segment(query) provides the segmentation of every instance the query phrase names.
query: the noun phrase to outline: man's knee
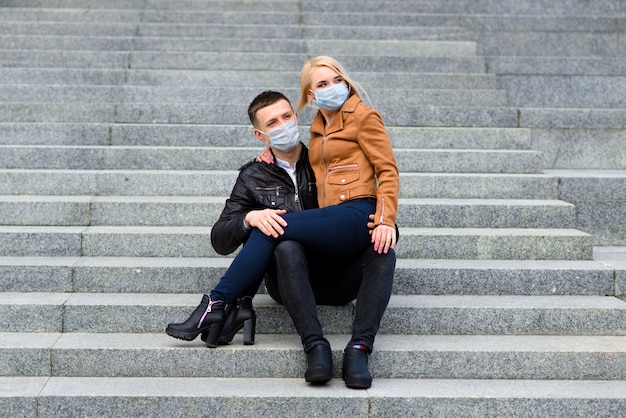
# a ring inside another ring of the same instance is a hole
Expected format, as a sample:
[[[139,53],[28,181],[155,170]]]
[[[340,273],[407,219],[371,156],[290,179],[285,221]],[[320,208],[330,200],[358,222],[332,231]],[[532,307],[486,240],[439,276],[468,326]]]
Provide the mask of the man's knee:
[[[279,243],[274,250],[274,256],[278,263],[288,262],[302,258],[306,259],[305,249],[299,242],[287,240]]]

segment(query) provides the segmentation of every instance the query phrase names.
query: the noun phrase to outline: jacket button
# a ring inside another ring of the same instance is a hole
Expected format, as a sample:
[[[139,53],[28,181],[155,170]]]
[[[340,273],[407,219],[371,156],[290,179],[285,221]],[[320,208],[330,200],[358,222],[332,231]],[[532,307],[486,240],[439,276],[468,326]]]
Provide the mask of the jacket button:
[[[341,200],[344,200],[345,199],[345,195],[342,194],[340,197]]]
[[[343,179],[342,178],[341,183],[345,183],[346,181],[347,180]]]

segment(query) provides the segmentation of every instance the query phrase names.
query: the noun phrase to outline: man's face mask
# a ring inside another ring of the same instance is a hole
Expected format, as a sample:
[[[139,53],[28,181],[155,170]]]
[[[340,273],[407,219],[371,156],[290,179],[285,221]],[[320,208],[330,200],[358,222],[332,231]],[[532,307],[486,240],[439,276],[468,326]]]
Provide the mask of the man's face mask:
[[[291,151],[298,145],[300,133],[298,124],[295,118],[273,129],[266,133],[260,130],[257,130],[270,138],[270,146],[280,151],[287,152]]]
[[[348,98],[349,90],[346,84],[342,83],[338,83],[330,86],[319,89],[313,92],[315,96],[315,103],[321,108],[332,111],[340,109]]]

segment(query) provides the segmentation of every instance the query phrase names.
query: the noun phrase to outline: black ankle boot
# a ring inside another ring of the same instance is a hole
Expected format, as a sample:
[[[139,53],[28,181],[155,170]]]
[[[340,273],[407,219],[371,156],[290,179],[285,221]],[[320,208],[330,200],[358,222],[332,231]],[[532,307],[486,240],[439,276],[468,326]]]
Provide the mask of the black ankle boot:
[[[368,351],[359,348],[347,347],[344,351],[342,374],[343,379],[347,387],[358,389],[366,389],[371,387],[372,377],[368,369]]]
[[[224,325],[225,315],[224,311],[225,303],[219,300],[213,301],[208,295],[204,295],[200,304],[185,322],[177,324],[169,324],[166,329],[166,333],[173,337],[189,341],[194,340],[200,333],[207,332],[207,346],[212,347],[216,347]]]
[[[312,347],[307,353],[307,369],[305,373],[305,381],[311,383],[318,384],[328,382],[332,377],[332,354],[330,346],[327,342],[320,342]]]
[[[240,329],[244,328],[243,345],[253,345],[255,340],[256,315],[252,305],[252,297],[247,296],[227,306],[225,312],[225,320],[223,329],[218,342],[219,345],[223,345],[230,344],[237,333]],[[201,339],[206,342],[208,334],[208,332],[201,333]]]

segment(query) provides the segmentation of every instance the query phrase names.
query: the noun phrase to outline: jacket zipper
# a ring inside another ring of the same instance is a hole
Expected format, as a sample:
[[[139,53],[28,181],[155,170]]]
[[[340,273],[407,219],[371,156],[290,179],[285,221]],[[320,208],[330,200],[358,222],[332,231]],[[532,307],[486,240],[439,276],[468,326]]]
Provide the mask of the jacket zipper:
[[[351,164],[338,166],[330,167],[329,166],[328,171],[332,171],[338,169],[347,168],[351,168],[358,167],[358,164],[354,163],[356,164]]]
[[[379,224],[383,224],[384,218],[385,205],[384,204],[384,197],[381,197],[381,214],[379,220]]]
[[[280,196],[280,192],[281,186],[277,186],[275,187],[257,187],[256,190],[267,191],[275,191],[277,197]]]
[[[326,205],[326,181],[328,177],[328,174],[330,170],[324,154],[324,148],[327,137],[324,134],[322,139],[321,146],[321,156],[323,161],[324,161],[326,168],[326,172],[324,180],[322,184],[323,196],[323,202],[325,207]]]

